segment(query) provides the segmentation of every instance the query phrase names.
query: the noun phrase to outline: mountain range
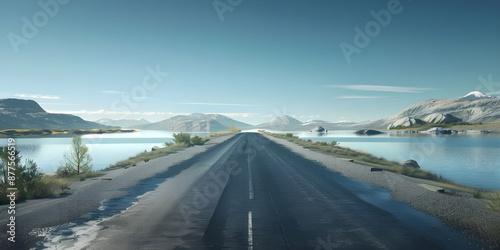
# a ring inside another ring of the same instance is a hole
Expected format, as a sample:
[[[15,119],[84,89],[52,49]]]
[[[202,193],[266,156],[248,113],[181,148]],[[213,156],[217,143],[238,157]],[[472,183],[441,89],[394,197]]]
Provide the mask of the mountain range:
[[[500,122],[500,99],[492,96],[488,96],[478,91],[474,91],[462,97],[447,99],[432,99],[419,102],[411,105],[395,115],[365,124],[369,127],[376,128],[389,128],[399,126],[408,126],[414,123],[433,123],[438,124],[456,122],[487,123],[496,122]]]
[[[212,132],[228,130],[232,125],[240,129],[250,129],[254,127],[252,125],[237,121],[226,116],[218,114],[211,114],[193,113],[189,115],[180,115],[176,116],[157,122],[140,126],[136,126],[137,129],[156,130],[181,131],[212,131]]]
[[[283,131],[302,130],[310,130],[315,127],[320,126],[329,130],[354,129],[368,128],[381,129],[427,123],[438,124],[456,122],[486,123],[495,122],[500,122],[500,99],[495,97],[486,95],[480,92],[474,91],[462,97],[447,99],[433,99],[421,101],[411,105],[400,112],[389,117],[373,121],[357,122],[330,122],[322,120],[311,120],[302,122],[291,116],[287,115],[278,116],[267,122],[255,126],[235,120],[223,115],[195,113],[188,115],[179,115],[157,122],[152,123],[146,120],[130,120],[124,119],[120,120],[102,119],[95,122],[86,121],[79,117],[73,115],[48,113],[41,108],[39,104],[32,100],[10,99],[0,99],[0,129],[79,129],[112,128],[121,127],[148,130],[160,130],[193,132],[200,131],[224,131],[233,126],[243,130],[252,129],[263,129]]]
[[[151,124],[152,123],[144,119],[137,120],[131,119],[121,119],[115,120],[107,118],[103,118],[95,121],[94,122],[105,125],[111,126],[115,126],[123,128],[133,128],[144,125]]]

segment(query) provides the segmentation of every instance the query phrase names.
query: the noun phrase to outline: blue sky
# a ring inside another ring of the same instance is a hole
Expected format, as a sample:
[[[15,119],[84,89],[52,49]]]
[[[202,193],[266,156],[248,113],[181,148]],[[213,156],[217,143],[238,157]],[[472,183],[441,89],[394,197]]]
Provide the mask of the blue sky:
[[[474,90],[500,95],[500,1],[356,1],[238,0],[195,1],[191,0],[101,1],[56,0],[22,1],[0,0],[0,77],[0,98],[20,98],[36,100],[47,111],[76,114],[85,119],[94,120],[104,117],[133,119],[144,118],[155,122],[175,115],[197,112],[226,114],[235,119],[253,124],[264,122],[277,115],[289,114],[303,121],[311,119],[361,121],[382,118],[398,112],[412,103],[422,100],[460,97]],[[341,44],[352,46],[348,56],[341,50]],[[356,34],[357,27],[364,35]],[[379,21],[371,14],[380,15]]]

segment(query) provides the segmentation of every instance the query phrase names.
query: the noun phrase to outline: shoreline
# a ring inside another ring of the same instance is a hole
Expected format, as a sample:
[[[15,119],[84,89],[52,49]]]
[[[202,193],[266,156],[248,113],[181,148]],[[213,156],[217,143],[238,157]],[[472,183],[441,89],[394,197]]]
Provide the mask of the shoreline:
[[[421,184],[425,184],[433,186],[437,184],[436,182],[406,176],[388,171],[383,171],[371,172],[371,167],[348,161],[348,160],[334,157],[323,153],[304,148],[292,142],[265,134],[262,134],[267,138],[284,146],[296,153],[306,158],[319,162],[332,171],[339,173],[358,182],[366,183],[375,186],[384,188],[389,192],[392,199],[406,203],[411,207],[432,216],[438,217],[443,224],[462,231],[468,238],[480,242],[486,246],[496,248],[500,247],[500,212],[496,212],[489,210],[485,204],[479,199],[474,198],[472,194],[463,192],[453,191],[442,193],[430,191]]]

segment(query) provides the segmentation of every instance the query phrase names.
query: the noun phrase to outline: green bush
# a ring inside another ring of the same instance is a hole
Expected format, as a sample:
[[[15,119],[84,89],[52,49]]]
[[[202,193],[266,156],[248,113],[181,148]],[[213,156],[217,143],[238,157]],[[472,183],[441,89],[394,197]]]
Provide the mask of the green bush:
[[[29,159],[23,164],[19,155],[19,151],[15,150],[8,150],[8,147],[0,147],[0,152],[0,204],[7,204],[9,201],[6,196],[9,192],[6,188],[13,187],[17,188],[16,195],[16,201],[22,201],[35,197],[34,192],[43,175],[37,165],[33,160]],[[9,163],[14,162],[14,169],[9,171]],[[14,176],[16,179],[12,182],[8,178]],[[11,186],[13,182],[16,186]],[[10,172],[14,174],[7,174]]]
[[[172,142],[168,142],[168,141],[164,143],[165,147],[168,147],[173,145],[176,144]]]
[[[478,191],[474,193],[473,196],[473,197],[477,199],[481,198],[481,193]]]
[[[69,188],[69,184],[67,180],[55,177],[43,176],[37,184],[35,188],[33,190],[33,198],[43,198],[54,197],[60,195],[64,190]]]
[[[197,136],[192,137],[190,140],[191,144],[196,145],[203,145],[205,142],[206,141],[202,138],[196,135]]]
[[[294,137],[292,133],[287,133],[285,136],[288,138],[293,138]]]
[[[67,165],[65,166],[61,166],[57,168],[56,174],[61,177],[66,177],[70,176],[74,174],[74,169],[71,167]]]
[[[176,134],[174,132],[173,136],[175,144],[182,144],[180,143],[190,144],[190,139],[191,135],[187,133],[181,133],[183,132]]]

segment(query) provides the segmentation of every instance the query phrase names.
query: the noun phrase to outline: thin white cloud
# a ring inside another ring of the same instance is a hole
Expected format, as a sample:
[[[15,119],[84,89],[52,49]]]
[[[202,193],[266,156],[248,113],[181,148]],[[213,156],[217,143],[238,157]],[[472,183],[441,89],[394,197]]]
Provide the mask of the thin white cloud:
[[[21,98],[25,98],[42,99],[52,99],[56,100],[57,99],[62,99],[58,96],[40,95],[34,94],[36,95],[30,94],[15,94],[14,96]]]
[[[102,91],[102,93],[117,94],[127,94],[128,92],[117,91],[109,90],[106,90]]]
[[[338,99],[370,99],[383,98],[387,98],[384,96],[339,96],[335,98]]]
[[[261,106],[259,105],[243,104],[235,104],[219,103],[181,103],[179,104],[190,105],[201,105],[218,106]]]
[[[487,95],[491,95],[492,96],[496,95],[500,95],[500,91],[494,91],[496,92],[490,92],[485,94]]]
[[[407,87],[393,86],[377,85],[324,85],[322,86],[329,87],[340,88],[353,90],[372,91],[387,92],[408,93],[420,93],[424,91],[433,90],[435,89],[431,88]]]
[[[90,115],[90,114],[94,115],[98,114],[99,115],[171,115],[186,114],[184,113],[161,112],[142,112],[124,111],[120,111],[98,110],[93,110],[95,111],[87,110],[77,110],[73,111],[63,110],[48,110],[46,111],[50,113],[69,114],[85,114]]]
[[[131,97],[134,99],[156,99],[158,98],[149,97],[146,96],[142,97]]]
[[[230,117],[254,117],[260,115],[259,113],[212,113],[214,114],[218,114]]]
[[[39,102],[40,105],[57,105],[72,106],[76,106],[81,104],[64,103],[43,103]]]

